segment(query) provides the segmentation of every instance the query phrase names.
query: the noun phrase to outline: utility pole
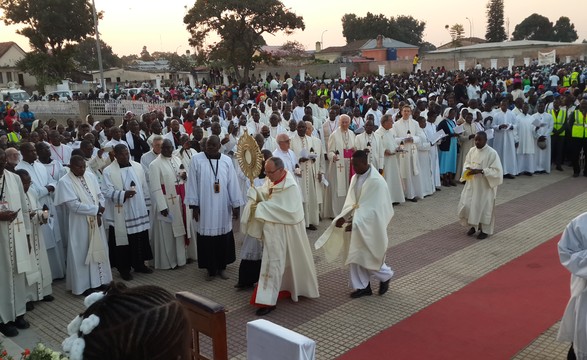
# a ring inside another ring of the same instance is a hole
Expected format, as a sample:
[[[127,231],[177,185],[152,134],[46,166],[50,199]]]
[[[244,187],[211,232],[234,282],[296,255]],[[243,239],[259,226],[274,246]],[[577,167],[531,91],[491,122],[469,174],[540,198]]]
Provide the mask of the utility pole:
[[[106,85],[104,79],[104,73],[102,60],[101,47],[98,26],[98,22],[96,8],[95,4],[95,0],[92,0],[92,10],[94,23],[94,27],[96,38],[97,53],[99,66],[100,78],[100,83],[102,91],[106,91]]]

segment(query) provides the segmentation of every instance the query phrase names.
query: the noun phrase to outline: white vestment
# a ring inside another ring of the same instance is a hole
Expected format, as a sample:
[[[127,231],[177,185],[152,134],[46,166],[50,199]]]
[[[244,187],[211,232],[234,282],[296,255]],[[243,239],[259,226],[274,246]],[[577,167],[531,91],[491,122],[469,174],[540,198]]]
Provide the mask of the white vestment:
[[[77,177],[71,172],[62,177],[57,185],[55,196],[55,206],[63,205],[67,210],[69,239],[68,243],[66,279],[66,289],[71,289],[73,294],[80,295],[86,290],[107,284],[112,280],[112,276],[108,253],[108,248],[103,225],[98,227],[96,215],[100,204],[104,204],[104,199],[97,180],[94,175],[87,171],[82,177]]]
[[[515,144],[517,141],[516,126],[517,128],[517,120],[511,111],[508,110],[504,113],[501,109],[498,109],[493,112],[493,119],[492,126],[495,132],[492,146],[497,152],[501,161],[504,174],[516,175],[518,173],[517,169],[516,152]],[[508,125],[507,129],[499,129],[499,125]]]
[[[327,261],[331,262],[341,256],[343,267],[352,264],[376,274],[380,281],[388,281],[394,274],[385,263],[385,256],[388,245],[387,227],[394,213],[389,192],[385,180],[372,165],[367,172],[361,175],[357,174],[353,176],[347,196],[341,214],[334,219],[329,227],[315,243],[316,250],[324,246]],[[353,289],[361,289],[368,286],[368,278],[360,277],[352,280]],[[345,231],[346,224],[340,228],[336,227],[336,222],[341,218],[351,219],[352,231]]]
[[[321,149],[319,139],[308,136],[301,137],[297,134],[291,140],[291,148],[298,159],[303,158],[310,159],[311,156],[314,157],[314,161],[310,160],[299,164],[301,173],[301,177],[297,178],[302,195],[306,225],[319,225],[319,206],[322,202],[322,186],[317,175],[321,173],[320,163],[321,165]]]
[[[472,179],[467,180],[461,194],[460,200],[457,211],[461,224],[465,226],[478,228],[480,225],[482,231],[487,234],[493,234],[495,217],[495,202],[497,191],[497,186],[503,182],[503,172],[497,151],[487,145],[481,149],[474,147],[470,150],[465,159],[464,168],[477,169],[483,169],[483,174],[475,174]],[[461,181],[466,180],[461,177]]]
[[[368,163],[372,165],[377,169],[383,169],[379,161],[380,147],[378,138],[373,131],[370,135],[364,132],[355,137],[355,148],[358,150],[363,150],[368,151]]]
[[[413,143],[409,144],[404,141],[404,153],[399,154],[399,158],[400,174],[403,182],[405,197],[408,199],[423,198],[424,194],[422,189],[420,177],[420,168],[418,154],[418,147],[425,139],[425,135],[423,131],[419,126],[418,122],[411,118],[404,120],[403,118],[394,123],[393,128],[390,130],[397,139],[405,139],[409,137],[413,138]]]
[[[57,161],[63,165],[69,165],[71,154],[73,150],[70,146],[66,145],[61,145],[57,146],[57,147],[52,144],[48,144],[51,152],[51,157],[52,159]]]
[[[438,142],[430,145],[432,146],[429,151],[429,155],[432,166],[432,172],[433,184],[435,188],[439,188],[441,186],[440,177],[439,161],[438,152]],[[425,127],[424,132],[428,140],[432,138],[436,132],[436,127],[433,123],[427,122]]]
[[[193,211],[187,206],[185,206],[186,228],[186,233],[189,240],[189,243],[186,249],[186,256],[188,259],[197,260],[197,250],[196,241],[197,235],[196,231],[197,225],[196,221],[193,218]],[[183,165],[185,173],[187,174],[191,165],[193,157],[199,153],[195,150],[191,148],[183,151],[176,150],[173,155],[180,159],[182,165]],[[185,181],[180,178],[180,183],[183,183],[185,187]]]
[[[351,130],[343,131],[339,128],[328,137],[328,153],[329,165],[327,178],[330,184],[328,191],[330,194],[330,208],[328,203],[324,202],[324,217],[328,218],[332,218],[338,215],[343,207],[351,176],[351,154],[354,150],[355,146],[355,135]],[[335,154],[339,160],[334,160]]]
[[[41,301],[45,296],[53,294],[51,285],[53,279],[43,236],[42,227],[47,226],[42,224],[43,212],[36,200],[35,194],[31,192],[29,187],[27,194],[27,205],[30,211],[33,215],[30,218],[31,227],[30,240],[31,249],[30,254],[31,270],[26,273],[27,297],[26,301]]]
[[[51,273],[55,279],[62,278],[65,276],[66,262],[64,247],[62,240],[62,231],[53,199],[53,195],[45,187],[49,185],[55,188],[57,183],[50,175],[44,165],[37,161],[33,162],[32,164],[22,160],[16,167],[16,169],[24,169],[29,173],[32,182],[28,193],[32,193],[40,209],[34,208],[30,210],[41,210],[45,204],[49,208],[50,224],[40,227],[51,269]]]
[[[541,114],[536,112],[533,116],[534,119],[538,119],[541,123],[540,128],[537,132],[538,137],[543,136],[546,138],[546,148],[542,149],[538,147],[537,142],[536,143],[535,157],[536,161],[536,171],[544,171],[550,174],[551,166],[551,156],[552,152],[551,143],[551,134],[553,130],[554,123],[554,119],[551,113],[544,112]]]
[[[268,150],[272,153],[278,148],[278,145],[274,137],[270,136],[266,138],[264,138],[263,150],[267,149]]]
[[[279,147],[273,152],[273,156],[280,158],[283,161],[285,169],[293,173],[295,169],[298,164],[298,160],[296,155],[294,151],[290,149],[286,152],[282,151]]]
[[[290,291],[292,300],[297,302],[299,296],[314,298],[319,297],[317,276],[310,246],[305,229],[303,206],[299,195],[300,191],[293,175],[288,172],[284,180],[277,184],[273,184],[268,181],[263,186],[256,188],[250,188],[248,194],[249,200],[242,216],[242,230],[251,236],[262,240],[264,244],[260,276],[255,300],[256,304],[275,305],[280,291]]]
[[[149,183],[151,192],[152,204],[152,212],[154,215],[154,220],[152,228],[152,247],[154,259],[154,264],[156,269],[168,269],[186,265],[186,257],[185,242],[186,230],[183,220],[183,205],[176,189],[176,185],[180,185],[180,169],[181,161],[176,157],[171,157],[167,158],[160,154],[149,166]],[[168,216],[164,217],[159,213],[164,210],[168,210]]]
[[[433,179],[432,164],[430,156],[430,150],[432,146],[428,140],[425,132],[423,135],[424,137],[421,142],[417,146],[418,161],[420,168],[420,174],[421,188],[424,196],[428,196],[433,194],[436,190]]]
[[[587,267],[585,266],[587,257],[587,213],[583,213],[571,221],[567,226],[558,244],[558,251],[561,264],[571,273],[570,290],[570,299],[565,310],[561,321],[557,339],[564,342],[572,342],[574,351],[578,360],[587,360],[587,338],[585,335],[587,331],[587,323],[585,320],[587,317]]]
[[[5,202],[8,209],[12,211],[20,210],[15,220],[11,222],[5,221],[0,221],[0,284],[2,288],[2,294],[0,304],[0,322],[5,324],[15,320],[17,316],[24,315],[26,302],[25,274],[33,269],[28,250],[27,237],[30,233],[30,217],[22,215],[29,213],[26,196],[19,176],[5,170],[0,178],[0,187],[1,191],[0,201]]]
[[[521,113],[517,118],[517,122],[518,146],[516,150],[517,175],[519,173],[528,172],[532,175],[536,170],[536,163],[535,154],[537,146],[536,146],[538,135],[535,126],[531,123],[534,121],[534,117],[530,115]]]
[[[457,158],[457,170],[455,178],[459,180],[462,175],[464,167],[465,158],[471,148],[475,147],[475,142],[474,138],[469,140],[470,135],[476,134],[477,128],[474,123],[469,124],[465,122],[462,125],[464,129],[463,133],[459,135],[458,140],[460,146],[459,151]]]
[[[399,155],[396,150],[398,146],[398,144],[391,130],[387,130],[382,127],[380,127],[375,133],[379,139],[379,163],[382,164],[383,176],[388,186],[391,197],[392,203],[401,203],[405,202],[405,197],[399,170]],[[388,151],[390,154],[386,155],[384,151]]]

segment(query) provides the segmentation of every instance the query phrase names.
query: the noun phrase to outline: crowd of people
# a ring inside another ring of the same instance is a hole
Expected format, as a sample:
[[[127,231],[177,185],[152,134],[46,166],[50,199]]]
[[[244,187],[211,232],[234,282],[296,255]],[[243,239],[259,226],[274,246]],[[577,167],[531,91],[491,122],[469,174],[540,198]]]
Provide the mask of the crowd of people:
[[[4,283],[10,289],[0,307],[0,332],[10,337],[28,326],[23,313],[34,308],[34,301],[52,301],[51,281],[65,278],[66,288],[76,295],[88,295],[111,283],[113,267],[126,282],[133,279],[132,271],[149,274],[156,270],[174,269],[196,260],[208,280],[227,279],[226,266],[236,261],[235,238],[242,237],[238,289],[256,288],[251,302],[258,306],[258,316],[274,310],[278,297],[318,297],[318,283],[306,231],[315,231],[322,220],[334,220],[318,243],[331,259],[341,251],[337,238],[349,233],[343,261],[350,264],[354,298],[372,294],[369,279],[372,275],[380,281],[379,294],[386,293],[393,271],[385,264],[386,230],[396,204],[421,201],[443,188],[465,184],[458,210],[459,218],[470,228],[467,234],[482,239],[493,233],[493,201],[502,177],[551,173],[551,162],[558,171],[570,160],[574,176],[587,175],[580,153],[587,150],[587,101],[583,97],[586,74],[583,62],[562,65],[508,69],[473,69],[466,72],[449,72],[441,69],[382,77],[353,78],[325,83],[271,75],[258,83],[209,86],[197,95],[174,90],[175,105],[144,114],[126,113],[122,119],[68,119],[65,124],[36,118],[26,105],[2,103],[0,127],[0,214]],[[237,165],[237,142],[246,133],[254,137],[265,158],[263,170],[252,184]]]

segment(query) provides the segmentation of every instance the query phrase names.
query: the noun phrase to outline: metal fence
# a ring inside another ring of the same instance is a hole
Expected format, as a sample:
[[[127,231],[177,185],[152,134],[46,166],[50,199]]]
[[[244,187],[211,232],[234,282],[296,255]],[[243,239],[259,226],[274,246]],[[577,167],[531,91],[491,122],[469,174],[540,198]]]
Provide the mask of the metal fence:
[[[153,111],[163,111],[166,106],[173,106],[173,103],[161,102],[148,102],[128,100],[121,100],[117,101],[82,101],[60,102],[51,102],[41,101],[28,103],[30,110],[38,116],[43,116],[85,117],[88,114],[99,117],[109,116],[118,117],[122,117],[128,110],[133,113],[139,115]]]

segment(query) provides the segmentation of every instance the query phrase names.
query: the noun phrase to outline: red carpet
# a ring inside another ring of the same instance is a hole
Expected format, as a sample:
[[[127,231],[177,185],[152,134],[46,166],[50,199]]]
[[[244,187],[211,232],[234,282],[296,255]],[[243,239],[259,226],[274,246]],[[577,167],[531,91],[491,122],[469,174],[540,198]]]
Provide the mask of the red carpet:
[[[340,357],[340,360],[361,359],[509,359],[560,319],[569,297],[569,274],[559,263],[556,246],[560,236],[558,236],[486,275],[397,324],[383,331]]]

